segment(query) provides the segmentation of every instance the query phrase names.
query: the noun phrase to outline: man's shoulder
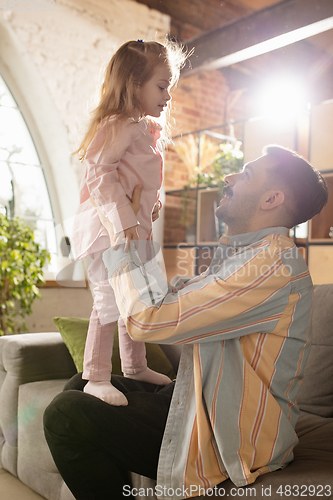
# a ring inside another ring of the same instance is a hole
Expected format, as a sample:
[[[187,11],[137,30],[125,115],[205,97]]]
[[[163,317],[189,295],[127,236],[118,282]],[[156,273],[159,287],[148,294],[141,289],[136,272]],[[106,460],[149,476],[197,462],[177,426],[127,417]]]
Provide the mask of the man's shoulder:
[[[262,248],[269,250],[270,254],[284,255],[288,254],[291,258],[292,256],[297,257],[300,255],[297,247],[294,241],[287,235],[279,233],[271,233],[261,239],[257,244],[262,246]]]
[[[284,252],[293,252],[297,248],[293,240],[285,234],[271,232],[263,236],[262,235],[258,238],[250,243],[249,245],[244,247],[245,250],[260,252],[268,252],[271,257],[276,254],[278,256]]]
[[[313,286],[308,267],[300,250],[292,239],[288,235],[277,232],[272,232],[262,238],[257,244],[265,252],[272,258],[278,259],[281,261],[286,272],[290,274],[291,280],[294,284],[293,288],[297,287],[297,285],[303,286],[311,288]]]
[[[306,288],[312,291],[313,285],[308,266],[300,250],[291,238],[285,235],[277,234],[271,234],[269,240],[271,243],[271,248],[274,248],[282,262],[284,267],[288,273],[290,273],[293,292],[291,293],[296,293],[297,289]]]
[[[296,246],[292,238],[291,239],[288,235],[278,232],[273,232],[273,231],[268,234],[261,239],[269,242],[273,245],[278,245],[282,248],[287,248]]]

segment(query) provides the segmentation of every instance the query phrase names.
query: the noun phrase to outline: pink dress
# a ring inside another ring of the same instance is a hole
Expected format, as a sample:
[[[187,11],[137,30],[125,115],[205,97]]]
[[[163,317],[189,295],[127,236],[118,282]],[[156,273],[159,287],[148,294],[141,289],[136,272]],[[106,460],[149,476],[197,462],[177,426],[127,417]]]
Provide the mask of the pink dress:
[[[106,119],[99,129],[88,149],[85,158],[85,174],[80,187],[80,205],[75,219],[72,237],[73,251],[76,259],[82,259],[88,255],[94,259],[88,270],[89,279],[95,284],[94,293],[94,302],[90,320],[85,351],[83,378],[93,381],[109,380],[112,368],[111,359],[113,344],[113,333],[110,329],[109,325],[120,317],[112,289],[108,282],[107,275],[102,259],[102,253],[111,246],[108,233],[101,223],[96,209],[89,200],[92,198],[103,215],[111,221],[116,233],[138,224],[139,240],[151,239],[152,221],[151,216],[153,208],[158,199],[162,178],[163,165],[162,158],[162,149],[159,141],[161,126],[145,118],[140,121],[127,120],[116,141],[112,144],[106,139],[108,132]],[[128,336],[123,320],[118,321],[120,352],[123,372],[130,374],[140,372],[147,366],[144,343],[134,341]],[[143,185],[139,213],[135,215],[128,201],[127,195],[131,198],[134,187],[139,184]]]

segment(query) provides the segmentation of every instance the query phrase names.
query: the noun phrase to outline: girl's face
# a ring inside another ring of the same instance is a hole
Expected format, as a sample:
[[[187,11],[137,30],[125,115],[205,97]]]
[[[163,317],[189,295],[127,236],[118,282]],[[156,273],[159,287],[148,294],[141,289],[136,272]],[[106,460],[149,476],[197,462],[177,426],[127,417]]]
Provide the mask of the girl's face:
[[[140,89],[140,96],[143,114],[155,117],[159,117],[161,113],[166,106],[171,97],[168,91],[172,76],[170,70],[166,64],[160,64],[155,70],[152,77]]]

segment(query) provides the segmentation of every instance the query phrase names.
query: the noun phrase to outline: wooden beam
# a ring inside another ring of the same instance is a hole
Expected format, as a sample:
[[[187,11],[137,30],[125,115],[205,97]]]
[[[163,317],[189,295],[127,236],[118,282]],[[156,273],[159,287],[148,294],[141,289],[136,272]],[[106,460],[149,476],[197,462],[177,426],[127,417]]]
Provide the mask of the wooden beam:
[[[222,2],[219,0],[136,0],[136,1],[158,11],[171,16],[171,22],[177,21],[183,24],[187,23],[200,29],[202,32],[209,31],[234,20],[241,16],[248,15],[253,9],[234,0],[226,0]]]
[[[195,49],[194,53],[190,60],[192,69],[187,66],[182,71],[182,78],[194,75],[199,72],[227,67],[288,45],[333,28],[333,0],[286,0],[252,14],[237,21],[207,33],[187,42],[188,49]]]

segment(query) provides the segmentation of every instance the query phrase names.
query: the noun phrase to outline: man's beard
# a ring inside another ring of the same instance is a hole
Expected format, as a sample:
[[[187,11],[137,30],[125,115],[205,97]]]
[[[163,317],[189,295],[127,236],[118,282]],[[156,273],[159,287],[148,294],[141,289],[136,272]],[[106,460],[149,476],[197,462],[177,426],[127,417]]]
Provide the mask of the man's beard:
[[[226,206],[220,206],[216,208],[215,214],[218,219],[224,222],[228,222],[225,219],[226,216],[227,218],[227,214],[226,210],[225,210],[228,204],[224,205]],[[226,185],[222,190],[223,199],[227,197],[230,199],[231,198],[233,194],[232,189],[229,185]]]
[[[225,185],[227,186],[223,187],[222,192],[223,197],[227,196],[231,197],[233,193],[232,190],[232,189],[229,185]]]

